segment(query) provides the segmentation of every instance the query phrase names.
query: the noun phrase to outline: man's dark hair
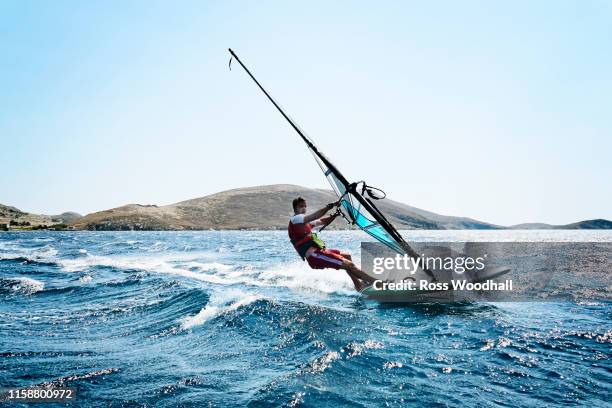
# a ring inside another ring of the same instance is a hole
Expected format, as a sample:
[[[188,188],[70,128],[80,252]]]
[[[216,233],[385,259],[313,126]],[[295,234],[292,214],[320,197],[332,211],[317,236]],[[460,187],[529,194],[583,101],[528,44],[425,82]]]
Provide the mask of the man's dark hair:
[[[301,197],[298,197],[294,199],[292,203],[293,209],[295,211],[296,211],[297,206],[301,204],[302,203],[306,203],[306,201],[305,199]]]

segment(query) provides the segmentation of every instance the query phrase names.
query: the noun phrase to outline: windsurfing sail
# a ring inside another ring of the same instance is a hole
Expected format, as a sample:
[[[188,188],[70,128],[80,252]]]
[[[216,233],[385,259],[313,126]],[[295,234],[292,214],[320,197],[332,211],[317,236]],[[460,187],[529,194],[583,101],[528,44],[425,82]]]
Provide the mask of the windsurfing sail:
[[[384,198],[384,193],[379,189],[369,186],[363,181],[350,183],[338,169],[323,153],[319,151],[312,141],[286,113],[262,86],[233,51],[229,49],[231,56],[237,61],[265,95],[299,135],[307,145],[340,201],[341,210],[345,219],[388,247],[401,254],[406,254],[411,257],[419,259],[419,255],[412,249],[395,228],[375,205],[372,201]]]

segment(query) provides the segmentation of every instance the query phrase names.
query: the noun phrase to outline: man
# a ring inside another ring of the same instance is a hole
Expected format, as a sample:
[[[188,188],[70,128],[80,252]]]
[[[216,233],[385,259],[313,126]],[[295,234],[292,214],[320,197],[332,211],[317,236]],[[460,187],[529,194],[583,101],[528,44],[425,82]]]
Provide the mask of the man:
[[[326,213],[339,204],[339,202],[329,204],[325,207],[307,215],[307,204],[305,198],[299,197],[293,200],[293,206],[294,214],[290,219],[288,227],[289,238],[302,259],[307,261],[310,267],[314,269],[321,269],[328,268],[345,270],[353,282],[356,290],[359,291],[372,284],[375,279],[369,276],[354,265],[350,253],[341,251],[336,249],[329,249],[325,248],[325,244],[312,231],[314,227],[326,225],[333,221],[334,215],[330,216],[324,217]]]

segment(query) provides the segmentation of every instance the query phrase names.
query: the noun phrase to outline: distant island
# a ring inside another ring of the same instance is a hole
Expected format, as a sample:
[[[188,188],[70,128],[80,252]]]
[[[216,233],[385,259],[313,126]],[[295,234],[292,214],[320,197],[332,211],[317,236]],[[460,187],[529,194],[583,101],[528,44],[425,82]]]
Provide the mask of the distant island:
[[[70,228],[69,223],[83,217],[79,214],[74,212],[67,212],[57,215],[45,215],[28,213],[20,210],[15,207],[0,204],[0,231],[15,230],[26,230],[55,229],[62,230]]]
[[[287,227],[288,218],[291,214],[290,202],[297,196],[303,196],[313,210],[337,199],[331,190],[314,189],[293,185],[280,184],[234,189],[165,206],[131,204],[82,216],[73,212],[67,212],[57,215],[41,215],[24,212],[14,207],[0,204],[0,230],[35,230],[39,229],[117,231],[126,230],[161,231],[184,230],[281,230]],[[431,230],[486,229],[612,229],[612,221],[603,219],[587,220],[565,225],[553,225],[538,223],[519,224],[512,226],[502,226],[463,217],[441,215],[387,199],[377,203],[380,209],[398,229],[427,229]],[[328,229],[348,229],[352,227],[346,223],[341,221],[331,225]]]

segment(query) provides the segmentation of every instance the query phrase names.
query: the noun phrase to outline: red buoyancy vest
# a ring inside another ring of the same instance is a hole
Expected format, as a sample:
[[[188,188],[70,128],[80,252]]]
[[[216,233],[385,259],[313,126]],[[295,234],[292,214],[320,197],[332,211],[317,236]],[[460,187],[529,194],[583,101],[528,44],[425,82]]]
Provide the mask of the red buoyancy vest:
[[[300,256],[304,259],[307,251],[311,247],[317,245],[312,238],[312,227],[310,223],[306,223],[294,224],[290,221],[288,227],[288,234],[291,242]]]

